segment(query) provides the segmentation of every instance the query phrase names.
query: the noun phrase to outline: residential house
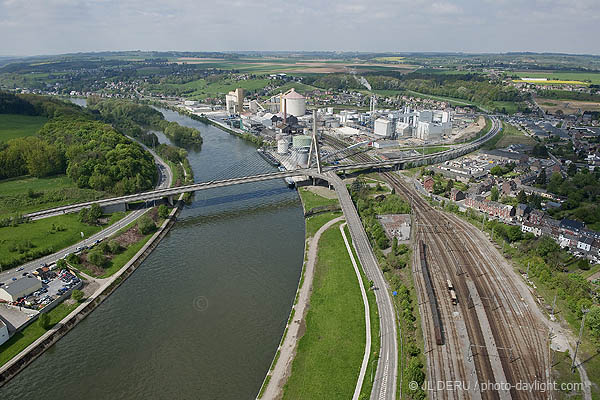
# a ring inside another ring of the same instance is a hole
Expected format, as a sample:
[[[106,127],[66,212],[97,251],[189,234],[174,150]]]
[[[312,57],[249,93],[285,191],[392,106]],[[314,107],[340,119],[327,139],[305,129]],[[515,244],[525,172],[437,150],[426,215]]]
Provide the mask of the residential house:
[[[466,196],[465,195],[462,191],[456,188],[452,188],[451,190],[450,197],[452,201],[457,201],[464,200]]]

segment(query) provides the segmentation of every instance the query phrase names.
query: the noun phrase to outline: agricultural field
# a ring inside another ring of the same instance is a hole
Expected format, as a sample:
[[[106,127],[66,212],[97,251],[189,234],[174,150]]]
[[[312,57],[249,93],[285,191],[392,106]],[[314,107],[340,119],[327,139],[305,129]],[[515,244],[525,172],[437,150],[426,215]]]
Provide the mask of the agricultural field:
[[[0,142],[5,142],[12,139],[20,137],[32,136],[36,134],[43,125],[47,122],[47,118],[42,116],[15,115],[13,114],[0,114]]]
[[[236,80],[228,78],[212,83],[205,79],[201,79],[181,84],[166,84],[152,85],[149,89],[158,91],[167,90],[181,90],[187,98],[198,100],[202,100],[207,98],[223,96],[227,93],[238,88],[243,88],[249,91],[261,89],[269,84],[270,80],[261,78],[261,79]]]
[[[383,68],[387,70],[392,69],[407,70],[413,70],[417,67],[406,64],[391,64],[365,61],[361,60],[306,59],[294,58],[248,58],[224,59],[197,57],[182,57],[170,60],[175,63],[198,64],[208,68],[217,68],[225,70],[237,70],[241,72],[256,73],[254,74],[265,73],[297,73],[301,74],[306,73],[315,73],[319,74],[330,73],[339,73],[348,72],[350,69],[359,68],[363,70],[377,70]]]
[[[519,71],[514,71],[509,73],[517,76],[528,83],[547,84],[555,83],[558,84],[564,83],[565,84],[581,84],[585,85],[594,84],[600,84],[600,72],[577,72],[575,71],[571,72],[557,71],[541,72]],[[525,78],[547,78],[547,81],[529,81]],[[571,83],[576,82],[578,83]]]
[[[0,217],[6,216],[17,212],[26,213],[73,203],[94,200],[105,196],[107,194],[91,189],[86,189],[78,188],[76,184],[70,178],[65,175],[60,175],[46,178],[25,177],[0,181]]]
[[[560,110],[564,115],[573,114],[581,114],[586,111],[600,111],[600,102],[592,102],[572,100],[562,100],[542,98],[538,98],[537,103],[545,112],[553,114]]]

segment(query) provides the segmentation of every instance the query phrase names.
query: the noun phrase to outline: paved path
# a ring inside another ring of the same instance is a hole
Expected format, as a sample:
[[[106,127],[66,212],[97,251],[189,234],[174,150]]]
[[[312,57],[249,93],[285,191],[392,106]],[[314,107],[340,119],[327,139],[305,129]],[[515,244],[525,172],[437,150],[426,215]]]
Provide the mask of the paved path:
[[[361,367],[355,388],[355,391],[353,396],[353,400],[358,400],[360,395],[366,371],[368,365],[371,348],[371,332],[370,311],[367,297],[360,271],[349,243],[346,236],[344,228],[348,224],[344,223],[339,228],[355,271],[361,291],[364,307],[366,330],[365,350]]]
[[[25,264],[18,268],[14,268],[0,273],[0,282],[8,282],[14,277],[21,277],[24,273],[33,271],[40,267],[41,263],[50,264],[54,263],[59,259],[70,253],[75,252],[77,247],[91,244],[96,240],[102,239],[110,236],[137,219],[145,213],[147,209],[136,210],[131,212],[119,221],[82,241],[81,241],[54,253],[32,261]],[[158,166],[160,174],[156,189],[162,189],[170,187],[173,177],[170,167],[152,150],[143,145],[141,145],[152,154]],[[24,270],[18,271],[22,266]]]
[[[288,327],[287,334],[279,348],[280,354],[278,359],[273,369],[270,373],[271,377],[262,397],[264,399],[275,399],[281,397],[283,387],[291,371],[292,364],[295,354],[298,341],[303,333],[300,333],[300,329],[305,323],[304,321],[309,304],[315,267],[317,259],[318,245],[321,236],[328,228],[341,221],[345,217],[341,216],[328,222],[320,228],[310,240],[308,247],[308,257],[305,268],[303,285],[299,288],[298,295],[298,300],[294,308],[294,317]]]

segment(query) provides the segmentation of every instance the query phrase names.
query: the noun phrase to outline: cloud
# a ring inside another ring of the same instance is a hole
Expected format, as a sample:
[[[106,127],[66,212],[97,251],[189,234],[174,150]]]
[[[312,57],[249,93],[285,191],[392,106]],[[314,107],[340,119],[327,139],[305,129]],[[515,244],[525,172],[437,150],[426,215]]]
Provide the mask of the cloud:
[[[234,50],[342,50],[365,51],[462,51],[466,52],[551,51],[600,54],[600,42],[594,39],[600,36],[600,11],[596,0],[439,0],[432,2],[425,0],[332,0],[325,2],[317,0],[300,0],[293,2],[258,0],[251,2],[235,0],[0,0],[0,54],[26,55],[88,51],[137,49],[207,51]]]

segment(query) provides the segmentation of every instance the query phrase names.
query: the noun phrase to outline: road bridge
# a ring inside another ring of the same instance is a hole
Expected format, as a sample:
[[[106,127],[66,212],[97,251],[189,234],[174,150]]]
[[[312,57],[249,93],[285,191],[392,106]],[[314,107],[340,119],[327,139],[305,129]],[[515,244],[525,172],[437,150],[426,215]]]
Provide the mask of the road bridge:
[[[258,182],[291,177],[306,176],[310,178],[319,178],[329,182],[326,172],[387,168],[402,168],[408,164],[415,166],[439,163],[467,154],[475,150],[498,133],[501,128],[500,121],[492,116],[492,126],[489,132],[480,138],[463,146],[432,154],[413,156],[391,160],[354,163],[322,167],[319,173],[319,165],[315,168],[303,168],[294,170],[274,172],[250,176],[211,181],[155,190],[146,192],[98,200],[58,207],[26,214],[24,218],[37,219],[55,215],[75,212],[95,204],[105,206],[142,201],[148,201],[168,198],[172,200],[175,196],[180,194],[247,183]]]

